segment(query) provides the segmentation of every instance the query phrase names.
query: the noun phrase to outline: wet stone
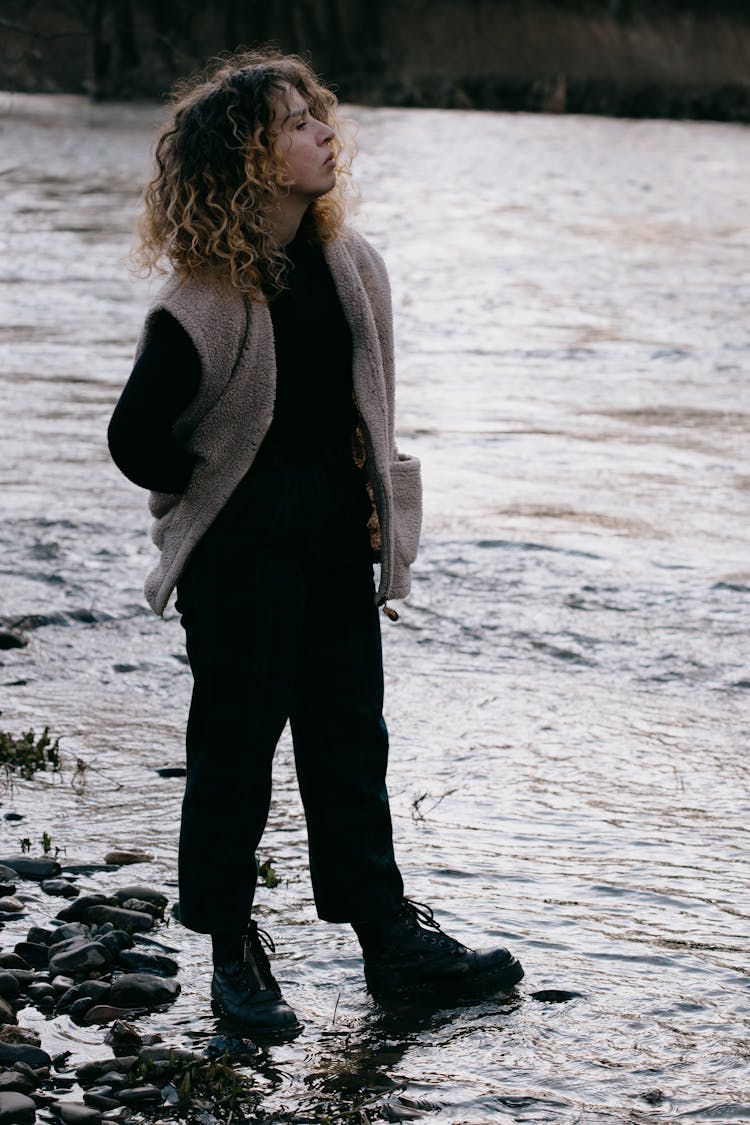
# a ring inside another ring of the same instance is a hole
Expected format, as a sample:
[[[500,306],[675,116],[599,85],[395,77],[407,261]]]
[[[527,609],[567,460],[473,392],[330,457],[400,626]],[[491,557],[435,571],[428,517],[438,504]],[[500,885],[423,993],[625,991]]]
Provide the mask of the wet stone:
[[[105,1037],[105,1042],[111,1046],[116,1056],[121,1056],[138,1052],[142,1046],[143,1040],[136,1027],[132,1024],[123,1020],[116,1020]]]
[[[12,896],[5,896],[0,899],[0,914],[15,914],[23,912],[26,908],[25,904],[18,899]]]
[[[102,1076],[110,1071],[125,1075],[129,1074],[138,1063],[138,1058],[135,1054],[118,1058],[111,1058],[84,1063],[76,1069],[76,1076],[79,1083],[83,1086],[92,1086],[98,1082]]]
[[[144,952],[136,949],[131,949],[120,952],[118,959],[120,964],[125,968],[133,972],[147,973],[158,976],[169,977],[177,975],[179,967],[176,961],[164,955]]]
[[[21,633],[15,630],[7,628],[0,628],[0,650],[6,650],[25,647],[29,642]]]
[[[40,1046],[41,1040],[37,1032],[29,1028],[8,1025],[0,1029],[0,1042],[9,1044],[22,1045]],[[16,1061],[13,1065],[15,1069],[22,1070],[28,1065],[20,1061]]]
[[[24,1125],[33,1123],[36,1119],[36,1106],[34,1101],[25,1094],[7,1091],[0,1093],[0,1125]]]
[[[24,1062],[34,1070],[51,1065],[51,1059],[47,1052],[38,1047],[25,1044],[0,1043],[0,1066],[4,1065],[13,1066],[18,1062]]]
[[[101,929],[97,934],[97,941],[105,947],[114,959],[120,956],[121,952],[128,949],[134,945],[133,938],[123,930],[111,928],[108,932],[102,934]],[[111,926],[111,922],[107,924]]]
[[[173,1047],[163,1044],[157,1044],[143,1047],[139,1052],[139,1060],[149,1066],[159,1062],[171,1062],[175,1068],[194,1063],[206,1063],[206,1058],[203,1054],[192,1051],[187,1048]]]
[[[57,918],[65,922],[79,922],[85,919],[88,910],[93,906],[106,904],[111,901],[108,896],[101,894],[82,895],[58,912]]]
[[[105,863],[120,866],[153,861],[153,856],[145,852],[133,850],[112,850],[105,855],[104,860]]]
[[[93,971],[102,969],[111,963],[111,958],[107,949],[97,942],[86,942],[50,957],[49,968],[52,975],[60,973],[69,973],[75,976],[80,975],[85,975]]]
[[[101,1110],[79,1103],[75,1103],[61,1102],[58,1108],[59,1114],[65,1125],[99,1125],[102,1119]]]
[[[28,962],[23,958],[14,952],[7,951],[0,953],[0,969],[23,969],[27,970],[31,968]]]
[[[17,943],[14,951],[29,965],[33,967],[42,968],[47,966],[49,959],[49,950],[47,946],[40,943],[26,941]]]
[[[152,1085],[144,1085],[142,1086],[123,1090],[118,1093],[118,1099],[127,1106],[135,1108],[141,1106],[155,1104],[160,1104],[162,1100],[162,1096],[160,1088]]]
[[[53,944],[68,940],[77,937],[82,937],[88,939],[91,937],[91,928],[81,921],[66,922],[55,930],[55,941]]]
[[[15,976],[9,972],[0,970],[0,997],[11,1000],[15,999],[19,995],[20,989],[19,983]]]
[[[85,1104],[101,1111],[118,1108],[121,1103],[114,1098],[96,1088],[88,1091],[84,1094],[84,1102]]]
[[[22,992],[29,987],[29,985],[42,978],[42,974],[38,971],[27,968],[23,969],[11,968],[5,971],[11,972],[16,979]]]
[[[0,860],[0,865],[9,868],[17,874],[25,878],[38,881],[54,877],[60,874],[61,870],[59,863],[51,858],[22,856],[6,857]]]
[[[35,1089],[36,1081],[28,1075],[15,1070],[10,1070],[0,1073],[0,1092],[9,1091],[27,1094],[31,1093]]]
[[[59,939],[57,930],[49,929],[39,926],[31,926],[28,931],[26,941],[33,944],[40,944],[48,947]]]
[[[56,992],[48,982],[36,982],[29,986],[27,993],[28,997],[33,1003],[38,1004],[43,1001],[50,1000],[54,1000],[56,996]]]
[[[85,1026],[104,1025],[133,1015],[135,1006],[124,1007],[107,1004],[97,1004],[92,1007],[82,1016],[78,1018],[78,1022]],[[140,1005],[141,1011],[145,1013],[146,1005]]]
[[[0,896],[4,897],[9,896],[14,896],[16,893],[16,884],[13,882],[8,882],[0,881]]]
[[[64,879],[63,878],[43,880],[41,883],[41,890],[45,893],[51,896],[59,896],[69,898],[77,897],[80,892],[78,887]]]
[[[12,882],[15,880],[17,873],[15,870],[1,862],[0,863],[0,882],[5,883]]]
[[[87,998],[93,1003],[101,1003],[108,997],[111,985],[107,982],[96,980],[89,980],[73,986],[60,998],[57,1009],[58,1013],[64,1013],[70,1010],[75,1002],[83,998]]]
[[[113,981],[110,997],[112,1003],[125,1006],[154,1007],[174,1001],[181,991],[178,981],[154,976],[146,973],[127,973]]]
[[[91,921],[96,923],[111,922],[117,927],[129,932],[136,931],[146,931],[152,929],[154,924],[154,919],[151,914],[102,904],[90,907],[86,912],[86,917]]]
[[[11,1004],[7,999],[0,997],[0,1025],[17,1024],[17,1019],[15,1011]]]

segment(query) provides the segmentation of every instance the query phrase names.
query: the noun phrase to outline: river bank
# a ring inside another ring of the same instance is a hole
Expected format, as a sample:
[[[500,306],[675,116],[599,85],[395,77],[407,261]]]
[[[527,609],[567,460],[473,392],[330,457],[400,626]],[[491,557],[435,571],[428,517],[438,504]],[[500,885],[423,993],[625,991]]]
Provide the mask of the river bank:
[[[45,0],[30,7],[21,0],[5,0],[0,25],[0,88],[29,92],[86,93],[96,98],[159,97],[174,80],[202,67],[211,56],[242,44],[275,43],[283,49],[311,55],[315,67],[337,86],[343,100],[369,105],[501,110],[750,121],[750,20],[747,8],[736,0],[647,3],[643,0],[523,0],[515,4],[481,0],[412,0],[363,5],[354,0],[310,0],[273,4],[260,0],[240,5],[231,0],[216,4],[182,3],[179,11],[138,0],[62,6]]]

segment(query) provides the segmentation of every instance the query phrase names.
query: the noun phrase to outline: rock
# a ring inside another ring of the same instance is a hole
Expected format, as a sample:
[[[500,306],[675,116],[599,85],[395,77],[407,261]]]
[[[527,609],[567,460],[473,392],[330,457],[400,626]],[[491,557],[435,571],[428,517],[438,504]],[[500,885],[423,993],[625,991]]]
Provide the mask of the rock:
[[[34,1101],[25,1094],[7,1091],[0,1093],[0,1125],[27,1125],[33,1125],[36,1119],[36,1106]]]
[[[57,918],[65,922],[71,922],[80,921],[84,919],[89,908],[96,905],[106,904],[112,901],[108,896],[101,894],[83,895],[62,909],[57,913]]]
[[[0,881],[0,896],[4,897],[7,896],[12,896],[16,894],[16,884],[13,882],[6,882]]]
[[[11,1070],[0,1073],[0,1092],[6,1091],[10,1091],[27,1094],[31,1093],[36,1087],[35,1080],[28,1075],[15,1070]]]
[[[57,861],[47,857],[33,857],[22,855],[0,859],[0,865],[9,868],[18,875],[28,879],[39,881],[59,875],[62,869]]]
[[[12,1044],[0,1042],[0,1066],[13,1066],[19,1061],[27,1064],[34,1070],[51,1065],[51,1059],[47,1052],[38,1047],[25,1044]]]
[[[37,1005],[41,1002],[48,1000],[54,1000],[56,997],[56,993],[50,983],[40,981],[32,983],[27,990],[27,995],[32,1002]]]
[[[93,1088],[84,1094],[84,1102],[85,1104],[101,1111],[119,1108],[120,1102],[97,1088]],[[104,1090],[110,1089],[105,1086]]]
[[[45,893],[51,896],[60,896],[68,898],[77,897],[80,893],[79,888],[62,878],[43,880],[41,883],[41,890]]]
[[[31,926],[27,934],[26,941],[33,944],[40,944],[48,947],[55,942],[60,940],[57,929],[47,929],[40,926]]]
[[[109,932],[102,934],[100,929],[97,934],[97,939],[108,951],[114,959],[118,957],[122,951],[128,949],[134,945],[133,938],[123,930],[110,928]],[[112,926],[111,922],[104,925]]]
[[[14,1009],[9,1001],[3,997],[0,997],[0,1025],[17,1024],[17,1019],[16,1014]]]
[[[19,632],[13,629],[7,628],[0,628],[0,650],[6,650],[24,647],[28,645],[28,640]]]
[[[61,1118],[65,1125],[99,1125],[102,1119],[101,1111],[93,1107],[78,1103],[62,1102],[58,1106],[58,1111]]]
[[[117,899],[120,904],[124,903],[127,899],[138,899],[144,902],[148,902],[162,910],[168,905],[168,897],[158,890],[144,885],[129,885],[113,892],[113,897]]]
[[[49,966],[50,974],[54,976],[60,973],[71,974],[75,976],[84,976],[93,971],[100,970],[109,965],[112,959],[106,948],[97,942],[85,942],[50,957]]]
[[[4,971],[10,972],[16,979],[22,992],[29,987],[29,985],[42,978],[42,974],[37,971],[29,969],[10,968]]]
[[[204,1055],[186,1048],[174,1047],[163,1044],[158,1044],[143,1047],[139,1052],[139,1060],[149,1067],[155,1063],[168,1062],[173,1064],[173,1069],[195,1063],[203,1063],[207,1061]]]
[[[134,1069],[138,1062],[138,1055],[132,1055],[119,1058],[112,1058],[84,1063],[76,1069],[76,1077],[81,1086],[89,1087],[95,1085],[103,1075],[110,1071],[114,1071],[119,1074],[127,1075]]]
[[[161,778],[170,778],[183,777],[187,776],[187,771],[186,767],[164,767],[156,768],[155,771]]]
[[[107,853],[104,858],[104,863],[120,866],[152,861],[153,856],[144,852],[133,850],[114,850]]]
[[[156,977],[147,973],[127,973],[115,979],[112,984],[110,999],[113,1004],[134,1007],[155,1007],[174,1001],[181,991],[179,983],[175,980]]]
[[[26,908],[25,904],[18,899],[12,896],[5,896],[0,899],[0,913],[11,914],[15,914],[23,912]]]
[[[106,1004],[96,1004],[88,1009],[86,1013],[77,1020],[83,1026],[102,1025],[133,1016],[136,1010],[134,1006],[125,1007]],[[139,1013],[144,1014],[147,1010],[145,1006],[141,1004]]]
[[[0,1029],[0,1042],[19,1045],[40,1046],[41,1040],[38,1033],[28,1028],[23,1028],[16,1026],[6,1025]],[[16,1069],[21,1069],[27,1064],[17,1061],[13,1064]]]
[[[6,952],[0,953],[0,968],[5,969],[20,969],[27,970],[31,968],[28,962],[23,958],[14,952]]]
[[[137,1053],[141,1048],[143,1043],[142,1038],[134,1025],[123,1020],[116,1020],[105,1037],[105,1042],[112,1047],[115,1055],[119,1056]]]
[[[122,902],[122,908],[130,910],[149,914],[156,919],[160,919],[163,915],[163,910],[157,906],[149,902],[135,898],[131,898]]]
[[[128,1077],[116,1071],[109,1070],[103,1075],[100,1080],[101,1085],[109,1087],[110,1091],[118,1091],[124,1087],[132,1084]]]
[[[12,973],[5,971],[0,971],[0,997],[12,1000],[18,997],[20,991],[20,987],[16,978]]]
[[[71,1010],[73,1005],[81,998],[86,998],[92,1003],[100,1003],[107,999],[110,991],[110,984],[104,981],[90,980],[73,986],[65,992],[58,1002],[57,1013],[62,1014]]]
[[[88,939],[92,936],[90,927],[80,921],[72,921],[59,926],[56,931],[56,940],[54,944],[76,937],[82,937]]]
[[[76,984],[72,977],[64,975],[57,975],[50,981],[51,987],[53,987],[58,995],[61,996]]]
[[[97,923],[111,922],[117,927],[127,932],[138,931],[146,931],[152,929],[154,924],[154,919],[151,914],[102,904],[90,907],[85,914],[90,921]]]
[[[145,1085],[128,1089],[124,1089],[118,1092],[118,1097],[119,1101],[130,1107],[136,1107],[155,1104],[161,1104],[162,1098],[161,1091],[158,1087],[151,1085]]]
[[[17,943],[14,950],[25,962],[33,967],[42,968],[47,966],[49,959],[49,950],[47,946],[40,943],[26,941]]]
[[[12,882],[15,880],[17,872],[10,867],[0,862],[0,882]]]
[[[164,955],[148,953],[135,949],[130,949],[119,952],[118,961],[123,967],[132,972],[141,972],[159,976],[168,977],[174,976],[179,972],[179,967],[176,961]]]

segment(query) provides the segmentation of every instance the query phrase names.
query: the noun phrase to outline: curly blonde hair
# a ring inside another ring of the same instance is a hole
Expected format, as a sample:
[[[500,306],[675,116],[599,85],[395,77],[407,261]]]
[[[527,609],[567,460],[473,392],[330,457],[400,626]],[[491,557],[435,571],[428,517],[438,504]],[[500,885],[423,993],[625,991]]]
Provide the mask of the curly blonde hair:
[[[178,83],[171,93],[169,115],[155,149],[156,174],[144,191],[144,208],[137,226],[138,242],[130,257],[135,271],[146,276],[153,271],[166,272],[164,261],[183,277],[208,272],[263,302],[283,290],[286,259],[283,248],[274,243],[269,218],[274,203],[288,193],[290,184],[274,124],[277,104],[287,85],[299,91],[312,115],[337,132],[332,144],[338,173],[336,187],[313,202],[304,218],[308,235],[316,242],[327,242],[340,235],[345,218],[344,176],[350,172],[350,160],[338,134],[337,97],[319,81],[302,58],[270,50],[238,53],[220,61],[211,72]]]

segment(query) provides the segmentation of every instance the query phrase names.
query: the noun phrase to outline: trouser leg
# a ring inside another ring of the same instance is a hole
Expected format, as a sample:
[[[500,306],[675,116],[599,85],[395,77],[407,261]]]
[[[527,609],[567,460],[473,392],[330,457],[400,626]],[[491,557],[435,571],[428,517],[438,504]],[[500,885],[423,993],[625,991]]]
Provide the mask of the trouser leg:
[[[204,933],[243,930],[250,915],[256,879],[255,852],[266,824],[271,794],[271,768],[275,748],[288,716],[298,648],[304,591],[299,565],[291,558],[275,556],[235,539],[221,540],[219,534],[200,547],[180,588],[178,606],[183,618],[194,683],[187,733],[187,779],[182,811],[179,852],[180,918],[187,927]]]
[[[314,580],[320,596],[309,606],[300,643],[298,674],[290,717],[298,778],[307,821],[311,876],[318,914],[329,922],[367,919],[398,908],[403,896],[403,884],[393,853],[391,822],[385,778],[388,755],[388,736],[383,717],[383,676],[379,616],[376,608],[367,540],[360,537],[339,547],[335,562],[318,571]]]

